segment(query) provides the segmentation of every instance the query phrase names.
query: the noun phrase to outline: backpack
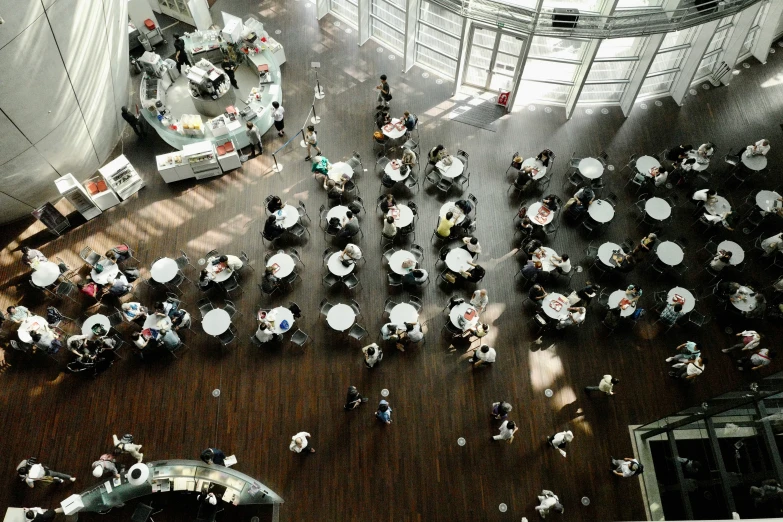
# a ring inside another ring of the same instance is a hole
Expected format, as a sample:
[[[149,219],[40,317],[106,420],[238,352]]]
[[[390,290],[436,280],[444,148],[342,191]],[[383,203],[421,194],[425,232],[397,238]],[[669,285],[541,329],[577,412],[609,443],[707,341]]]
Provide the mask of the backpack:
[[[48,324],[55,324],[63,319],[63,317],[56,308],[49,306],[46,310],[46,319]]]

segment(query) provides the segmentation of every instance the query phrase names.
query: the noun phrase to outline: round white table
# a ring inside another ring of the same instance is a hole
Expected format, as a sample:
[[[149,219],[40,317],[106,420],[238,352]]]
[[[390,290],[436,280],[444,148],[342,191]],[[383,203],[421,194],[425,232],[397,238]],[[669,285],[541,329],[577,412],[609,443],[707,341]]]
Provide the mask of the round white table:
[[[344,331],[350,328],[354,323],[356,315],[352,308],[345,304],[335,304],[329,311],[326,318],[328,325],[333,329],[339,331]]]
[[[736,300],[731,301],[732,305],[737,309],[744,312],[748,312],[754,310],[757,304],[756,295],[751,296],[743,293],[744,299]]]
[[[332,254],[329,258],[327,262],[328,271],[337,276],[343,277],[351,273],[354,269],[355,263],[351,263],[347,266],[344,265],[341,258],[342,252],[340,251]]]
[[[30,316],[21,322],[17,331],[17,335],[20,341],[28,344],[32,343],[31,332],[36,330],[40,327],[48,324],[45,318],[38,316]]]
[[[216,267],[221,266],[218,264],[213,266],[212,262],[218,257],[212,257],[207,260],[206,269],[209,273],[213,275],[213,281],[218,282],[222,282],[228,279],[232,275],[233,271],[228,267],[224,267],[220,272],[216,272]]]
[[[395,159],[386,164],[384,170],[385,174],[395,181],[404,181],[409,175],[412,169],[407,169],[403,175],[401,168],[402,164],[401,160],[397,160]]]
[[[671,266],[676,266],[683,262],[684,257],[684,253],[681,247],[672,241],[664,241],[659,243],[656,249],[656,253],[659,259],[665,264]]]
[[[667,219],[671,214],[672,209],[668,202],[661,198],[655,197],[650,197],[645,203],[645,211],[650,217],[659,221]]]
[[[538,180],[542,178],[546,175],[547,167],[545,167],[541,161],[535,158],[531,157],[524,160],[521,166],[522,168],[527,167],[533,167],[536,171],[535,175],[531,178],[534,180]]]
[[[326,217],[327,223],[331,219],[335,217],[342,221],[346,216],[346,214],[349,210],[348,206],[338,205],[331,208],[328,212]]]
[[[266,264],[267,268],[277,264],[277,268],[274,270],[273,275],[278,278],[282,278],[286,277],[292,273],[295,267],[295,261],[291,256],[285,253],[277,253],[269,258]]]
[[[272,327],[267,329],[276,334],[283,334],[288,331],[293,326],[295,319],[292,312],[287,307],[276,307],[268,312],[268,316],[265,320],[270,321],[271,316]],[[282,328],[281,325],[285,320],[287,323],[286,328]]]
[[[32,282],[39,287],[47,287],[57,281],[61,274],[58,265],[49,261],[39,262],[33,271],[31,277]]]
[[[604,171],[604,165],[597,159],[589,157],[579,160],[578,169],[581,175],[588,179],[596,179],[601,177]]]
[[[406,134],[406,128],[399,118],[392,118],[390,124],[384,125],[381,129],[384,135],[391,139],[396,139],[400,138]]]
[[[403,268],[402,263],[407,260],[412,260],[415,262],[416,258],[412,253],[406,250],[399,250],[391,255],[389,261],[389,266],[392,271],[397,274],[401,275],[405,275],[409,271],[413,268]]]
[[[479,321],[479,315],[475,308],[470,303],[464,302],[452,308],[449,315],[451,323],[456,327],[466,331],[474,327]],[[470,310],[474,310],[476,312],[473,318],[469,321],[463,316]],[[463,318],[464,322],[462,326],[460,324],[460,318]]]
[[[104,330],[108,333],[111,327],[111,324],[109,320],[105,315],[100,314],[96,314],[87,318],[83,323],[81,329],[83,335],[87,336],[92,339],[94,335],[92,331],[92,327],[97,324],[103,325]]]
[[[408,303],[398,303],[390,312],[389,322],[398,325],[402,325],[405,323],[416,323],[418,320],[419,314],[415,307]]]
[[[338,162],[332,164],[328,174],[328,178],[336,182],[342,183],[346,180],[351,179],[353,175],[353,170],[351,166],[344,162]]]
[[[565,318],[568,314],[568,309],[571,305],[566,297],[556,292],[552,292],[542,299],[542,309],[546,315],[553,319],[559,320]]]
[[[158,315],[154,313],[150,313],[146,318],[143,324],[143,329],[152,328],[160,330],[166,330],[171,329],[172,325],[171,317],[167,316],[163,317]]]
[[[601,245],[598,249],[597,256],[602,263],[609,267],[613,268],[616,266],[611,262],[611,258],[614,252],[618,250],[622,253],[625,253],[621,247],[621,246],[612,242],[606,242]]]
[[[297,208],[291,205],[285,205],[283,208],[273,213],[277,220],[278,224],[281,224],[283,229],[288,229],[294,226],[298,222],[300,217]]]
[[[228,330],[231,324],[231,318],[228,312],[223,309],[215,308],[203,316],[202,323],[202,327],[207,334],[214,336],[218,336]]]
[[[753,156],[749,155],[746,150],[741,156],[741,163],[751,170],[755,171],[759,171],[764,169],[767,165],[767,157],[762,155],[757,155]]]
[[[705,204],[704,208],[707,213],[711,215],[718,216],[723,215],[731,210],[731,206],[727,199],[722,196],[716,195],[711,198],[709,203]]]
[[[440,209],[439,213],[439,217],[444,218],[448,212],[452,212],[456,218],[455,224],[461,224],[465,218],[464,212],[455,206],[455,202],[445,202]]]
[[[401,228],[409,226],[414,221],[414,215],[412,210],[406,205],[398,203],[395,207],[390,208],[387,215],[391,215],[394,219],[394,223],[396,227]]]
[[[527,214],[533,224],[538,225],[545,225],[550,223],[554,220],[555,212],[550,211],[547,215],[539,215],[539,211],[543,206],[543,202],[536,202],[528,207]]]
[[[637,159],[636,164],[636,168],[638,172],[645,175],[649,175],[650,170],[656,167],[660,167],[660,162],[654,158],[650,156],[642,156]]]
[[[611,204],[603,200],[598,199],[588,206],[588,215],[594,220],[599,223],[607,223],[611,221],[615,214],[615,209]]]
[[[613,292],[609,295],[608,302],[608,308],[613,309],[618,308],[622,299],[627,298],[627,294],[625,290],[619,289]],[[625,308],[621,310],[620,315],[623,317],[627,317],[632,315],[636,310],[635,303],[629,305]]]
[[[755,200],[758,207],[765,212],[769,212],[776,208],[783,206],[783,202],[776,201],[782,196],[780,194],[774,191],[766,190],[760,190],[756,195]]]
[[[743,249],[740,245],[735,242],[729,240],[725,240],[718,244],[718,251],[722,250],[727,251],[732,253],[732,257],[729,264],[735,266],[740,264],[744,259],[745,254]]]
[[[107,258],[103,258],[98,262],[103,266],[103,270],[99,273],[93,268],[91,271],[90,275],[93,281],[100,285],[104,285],[115,279],[120,270],[118,265],[114,262],[106,259]]]
[[[150,272],[152,279],[160,283],[166,283],[175,278],[179,270],[177,263],[173,259],[164,257],[156,261],[151,265]]]
[[[462,174],[464,169],[464,165],[461,160],[454,156],[451,156],[452,160],[452,164],[448,166],[444,164],[442,160],[436,163],[436,167],[442,176],[453,179],[457,177]]]
[[[687,152],[687,158],[698,160],[690,166],[691,170],[698,172],[706,170],[709,168],[709,158],[704,158],[698,155],[697,151],[693,150]]]
[[[542,271],[549,272],[555,269],[557,267],[552,262],[552,257],[557,255],[556,251],[551,248],[542,246],[538,249],[544,252],[543,256],[539,258],[534,254],[531,259],[540,261],[542,265]]]
[[[684,288],[680,287],[674,287],[668,292],[667,299],[667,303],[674,303],[673,299],[674,299],[675,294],[683,297],[685,302],[683,304],[682,313],[688,313],[692,311],[695,306],[696,300],[692,293],[688,290]]]
[[[472,254],[465,249],[457,247],[459,248],[454,248],[449,251],[446,256],[445,262],[447,266],[451,271],[456,272],[466,271],[472,267],[468,263],[473,261]]]

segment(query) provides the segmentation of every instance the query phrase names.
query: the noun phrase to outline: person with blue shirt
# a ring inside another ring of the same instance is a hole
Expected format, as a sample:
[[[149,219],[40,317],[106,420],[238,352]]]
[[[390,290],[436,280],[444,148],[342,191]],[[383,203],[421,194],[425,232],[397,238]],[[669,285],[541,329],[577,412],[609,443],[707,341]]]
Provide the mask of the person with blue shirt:
[[[212,464],[224,466],[225,459],[225,455],[223,451],[219,449],[207,448],[201,454],[201,460],[207,464]]]
[[[392,422],[391,419],[392,408],[391,408],[386,400],[381,400],[379,404],[378,409],[375,413],[376,418],[382,421],[386,424],[390,424]]]
[[[413,115],[408,111],[404,111],[403,116],[401,119],[406,128],[408,132],[412,131],[415,128],[417,121]]]
[[[697,359],[700,355],[700,347],[696,342],[688,341],[680,345],[676,349],[679,353],[678,355],[667,358],[665,362],[670,362],[674,361],[687,363],[692,360]]]

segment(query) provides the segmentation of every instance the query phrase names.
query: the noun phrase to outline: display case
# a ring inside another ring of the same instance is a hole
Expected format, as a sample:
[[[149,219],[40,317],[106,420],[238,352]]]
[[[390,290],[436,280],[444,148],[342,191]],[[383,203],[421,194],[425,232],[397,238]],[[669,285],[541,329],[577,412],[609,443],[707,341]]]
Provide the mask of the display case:
[[[190,166],[196,179],[202,179],[222,175],[223,172],[218,162],[215,147],[213,143],[209,141],[204,141],[187,145],[182,150],[183,161],[186,161]]]
[[[156,164],[160,175],[166,183],[170,183],[186,179],[193,178],[194,174],[188,162],[184,160],[182,152],[177,151],[167,154],[156,156]]]
[[[241,162],[238,148],[233,140],[230,140],[222,144],[218,144],[216,147],[217,156],[220,166],[224,172],[227,171],[236,169],[241,167]]]
[[[106,181],[102,177],[96,176],[84,182],[84,186],[94,203],[102,210],[106,210],[120,203],[120,200],[117,195],[108,185]]]
[[[100,174],[121,200],[126,200],[146,185],[143,180],[124,155],[121,155],[108,163],[103,167],[98,170]]]
[[[87,220],[94,218],[102,213],[101,209],[94,202],[86,190],[76,179],[72,174],[69,173],[55,180],[55,184],[60,194],[64,196]]]

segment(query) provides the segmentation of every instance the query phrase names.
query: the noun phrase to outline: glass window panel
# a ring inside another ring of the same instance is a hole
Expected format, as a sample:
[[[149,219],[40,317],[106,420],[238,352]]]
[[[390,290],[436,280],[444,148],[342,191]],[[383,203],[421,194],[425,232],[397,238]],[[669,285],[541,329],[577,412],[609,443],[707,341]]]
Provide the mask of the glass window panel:
[[[743,44],[743,52],[751,52],[752,50],[759,32],[759,28],[757,27],[750,30]]]
[[[483,88],[485,88],[488,77],[488,68],[481,67],[477,67],[472,65],[468,65],[466,69],[465,83]]]
[[[601,84],[599,85],[586,85],[584,86],[579,98],[579,103],[586,102],[594,103],[601,102],[619,102],[628,84]]]
[[[456,74],[462,24],[462,17],[431,3],[426,0],[422,0],[420,6],[419,19],[432,25],[421,23],[417,24],[417,44],[415,48],[415,59],[417,63],[452,79]]]
[[[591,67],[587,81],[608,80],[620,80],[629,79],[638,62],[634,61],[623,61],[621,62],[594,62]]]
[[[663,0],[618,0],[616,8],[619,9],[629,8],[648,7],[658,7],[663,6]]]
[[[518,55],[510,55],[503,53],[498,52],[496,56],[495,65],[494,71],[500,73],[509,75],[513,75],[517,65],[519,59]]]
[[[474,49],[479,46],[483,48],[494,49],[497,32],[490,30],[484,30],[476,28],[473,32],[472,44]]]
[[[420,20],[428,23],[447,33],[457,37],[461,36],[462,26],[462,17],[430,2],[422,0],[420,10]]]
[[[583,56],[587,43],[586,41],[562,39],[536,36],[532,38],[529,55],[532,57],[547,58],[553,58],[577,60],[581,60]]]
[[[536,0],[496,0],[498,3],[505,4],[533,9],[535,8],[537,4]]]
[[[679,50],[660,53],[657,54],[649,70],[648,75],[666,70],[679,68],[686,55],[687,55],[688,49],[679,49]]]
[[[519,56],[522,50],[523,44],[523,40],[518,38],[507,35],[501,35],[501,39],[499,44],[498,51],[506,53],[512,55]]]
[[[543,7],[546,8],[574,8],[583,11],[599,12],[603,4],[603,0],[544,0]]]
[[[492,77],[489,88],[490,90],[495,91],[500,89],[507,90],[511,90],[513,83],[513,75],[501,74],[495,73]]]
[[[448,78],[452,78],[456,75],[457,63],[457,59],[452,59],[425,47],[416,45],[416,63],[443,75]]]
[[[557,62],[551,62],[535,59],[528,59],[524,67],[523,78],[531,80],[551,80],[572,82],[578,69],[578,64],[561,63]]]
[[[456,59],[459,50],[459,42],[456,38],[446,37],[441,33],[440,33],[428,27],[420,26],[420,29],[418,33],[417,42],[425,45],[429,48],[439,51],[448,57]]]
[[[769,7],[769,2],[765,1],[757,13],[753,23],[751,27],[756,27],[762,25],[768,11]]]
[[[602,41],[595,58],[610,58],[633,57],[638,56],[642,46],[645,41],[645,37],[633,37],[629,38],[625,38],[607,39]]]
[[[404,11],[400,11],[385,0],[373,0],[370,11],[384,23],[399,30],[399,31],[404,32],[405,28]]]
[[[398,51],[402,53],[404,45],[403,36],[399,33],[389,28],[389,26],[378,20],[373,18],[371,21],[371,26],[372,36],[378,39],[390,48]]]
[[[354,25],[358,24],[358,6],[348,0],[330,0],[330,10],[338,16],[346,20]]]
[[[391,48],[399,52],[403,52],[405,23],[404,16],[404,3],[400,6],[400,0],[372,0],[371,5],[371,32],[372,36],[378,39]],[[403,11],[400,11],[399,7],[403,7]]]
[[[641,88],[638,97],[650,96],[655,95],[668,94],[672,84],[676,78],[676,73],[668,73],[670,74],[661,75],[646,79]]]
[[[700,82],[709,77],[712,73],[720,55],[720,53],[716,53],[716,54],[703,58],[700,63],[696,73],[694,77],[694,83]]]
[[[521,80],[517,96],[518,102],[525,103],[535,101],[549,101],[557,103],[565,103],[567,97],[571,90],[571,86],[567,86],[540,82]]]
[[[669,48],[691,43],[696,32],[696,27],[683,30],[671,32],[666,35],[661,45],[660,50],[668,49]]]
[[[469,65],[482,68],[488,70],[490,66],[491,62],[492,55],[492,51],[490,50],[479,47],[472,47],[470,53],[468,60]]]

